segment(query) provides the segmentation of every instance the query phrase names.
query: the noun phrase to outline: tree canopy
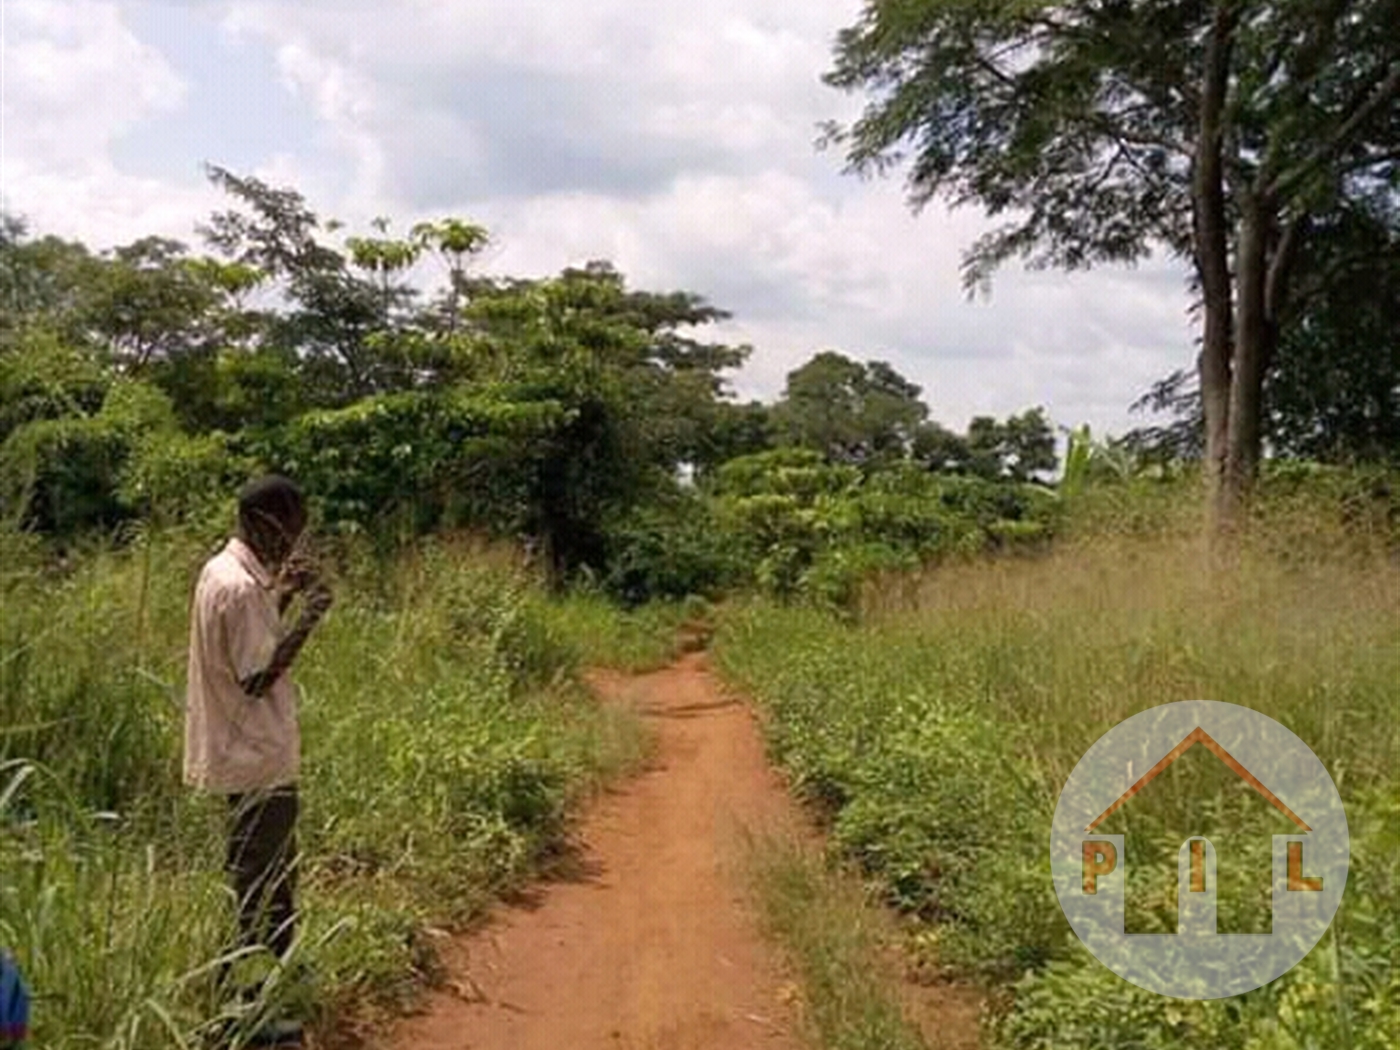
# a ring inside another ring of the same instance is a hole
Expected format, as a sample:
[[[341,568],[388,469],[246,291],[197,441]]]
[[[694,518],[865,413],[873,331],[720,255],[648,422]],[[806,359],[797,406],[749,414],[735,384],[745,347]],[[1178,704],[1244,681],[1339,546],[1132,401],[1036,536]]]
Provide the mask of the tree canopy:
[[[1024,2],[1015,0],[869,0],[858,23],[840,33],[830,84],[869,93],[864,114],[850,126],[829,126],[826,139],[843,147],[854,170],[881,170],[908,160],[911,201],[918,207],[938,195],[983,209],[1003,224],[973,245],[966,257],[966,278],[975,286],[1010,257],[1071,270],[1109,262],[1135,262],[1160,248],[1191,261],[1203,319],[1199,371],[1205,455],[1217,520],[1226,526],[1236,518],[1260,457],[1265,379],[1277,366],[1280,334],[1308,282],[1322,280],[1322,299],[1346,293],[1338,272],[1318,269],[1312,250],[1343,214],[1391,219],[1400,166],[1400,1],[1213,0]]]
[[[4,518],[61,538],[147,520],[197,519],[224,503],[251,472],[276,468],[300,478],[325,526],[394,542],[432,530],[466,528],[531,541],[557,581],[588,571],[631,600],[704,588],[773,559],[789,568],[765,577],[773,587],[798,588],[814,572],[828,593],[846,593],[851,574],[907,557],[916,539],[923,550],[1002,540],[998,522],[1022,515],[1025,501],[975,489],[1023,484],[1055,468],[1050,426],[1039,412],[976,422],[965,437],[934,424],[918,387],[886,364],[823,351],[794,371],[778,404],[740,403],[730,394],[729,376],[753,350],[704,335],[728,314],[693,292],[637,290],[609,262],[595,261],[545,277],[486,276],[474,264],[491,237],[483,227],[454,216],[417,225],[400,235],[386,218],[355,234],[316,213],[298,192],[213,167],[210,175],[231,200],[200,229],[205,250],[152,236],[102,252],[52,237],[33,238],[13,219],[0,230],[0,474]],[[786,553],[757,551],[736,570],[750,514],[775,514],[769,491],[750,494],[759,502],[720,513],[730,462],[786,470],[766,457],[778,446],[814,459],[842,479],[821,505],[791,504],[762,536],[803,538]],[[956,490],[930,480],[913,485],[897,513],[881,491],[883,471],[976,477]],[[863,549],[861,558],[822,552],[844,543]]]

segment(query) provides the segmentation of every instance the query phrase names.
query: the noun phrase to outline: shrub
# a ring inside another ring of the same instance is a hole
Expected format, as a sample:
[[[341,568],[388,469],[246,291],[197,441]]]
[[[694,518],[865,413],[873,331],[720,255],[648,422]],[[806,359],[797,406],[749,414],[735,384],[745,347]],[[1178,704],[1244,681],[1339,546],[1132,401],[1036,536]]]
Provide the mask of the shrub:
[[[607,567],[603,582],[606,591],[631,608],[654,600],[679,600],[691,595],[715,597],[740,578],[740,569],[731,538],[722,531],[709,503],[694,495],[684,495],[657,506],[640,509],[607,529]]]

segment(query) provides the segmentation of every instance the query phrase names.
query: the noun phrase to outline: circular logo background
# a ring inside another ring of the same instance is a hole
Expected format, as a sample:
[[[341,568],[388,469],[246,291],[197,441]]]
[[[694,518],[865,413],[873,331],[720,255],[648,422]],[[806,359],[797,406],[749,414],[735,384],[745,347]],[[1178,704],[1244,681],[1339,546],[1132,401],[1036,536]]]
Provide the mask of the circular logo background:
[[[1282,724],[1257,711],[1229,703],[1191,701],[1162,705],[1130,717],[1102,736],[1080,759],[1061,792],[1051,828],[1051,865],[1057,897],[1074,931],[1097,958],[1120,976],[1146,989],[1177,998],[1207,999],[1238,995],[1276,979],[1299,962],[1324,934],[1341,900],[1349,867],[1349,835],[1343,804],[1329,773],[1310,748]],[[1271,817],[1287,831],[1272,835],[1271,933],[1216,933],[1215,858],[1230,848],[1229,837],[1200,828],[1182,828],[1178,868],[1178,925],[1176,933],[1126,933],[1124,898],[1125,876],[1135,860],[1124,852],[1124,835],[1099,833],[1115,814],[1130,821],[1138,793],[1189,751],[1199,747],[1211,753],[1248,787],[1244,790],[1272,808]]]

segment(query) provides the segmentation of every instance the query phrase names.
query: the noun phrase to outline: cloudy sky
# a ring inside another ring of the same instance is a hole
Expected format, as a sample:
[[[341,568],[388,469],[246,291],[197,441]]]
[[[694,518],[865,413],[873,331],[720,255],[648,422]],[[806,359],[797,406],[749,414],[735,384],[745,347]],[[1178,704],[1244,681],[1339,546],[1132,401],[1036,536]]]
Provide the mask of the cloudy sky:
[[[1126,406],[1154,380],[1192,361],[1192,336],[1182,274],[1168,263],[1068,277],[1006,268],[988,300],[967,301],[960,288],[959,255],[987,225],[981,215],[932,206],[916,217],[906,206],[902,175],[872,181],[841,174],[841,157],[815,149],[818,122],[858,113],[859,101],[822,85],[836,31],[856,20],[858,0],[341,0],[1,0],[0,206],[27,217],[32,227],[107,247],[154,231],[194,241],[193,226],[222,202],[201,175],[207,161],[301,190],[319,212],[357,224],[387,214],[401,230],[421,217],[462,216],[487,225],[496,240],[483,269],[538,276],[598,258],[612,260],[637,288],[694,290],[736,315],[718,335],[757,348],[734,384],[741,396],[773,397],[789,371],[819,349],[834,348],[860,359],[884,359],[921,386],[937,420],[961,429],[974,414],[1003,414],[1042,404],[1055,422],[1118,432],[1141,421]]]

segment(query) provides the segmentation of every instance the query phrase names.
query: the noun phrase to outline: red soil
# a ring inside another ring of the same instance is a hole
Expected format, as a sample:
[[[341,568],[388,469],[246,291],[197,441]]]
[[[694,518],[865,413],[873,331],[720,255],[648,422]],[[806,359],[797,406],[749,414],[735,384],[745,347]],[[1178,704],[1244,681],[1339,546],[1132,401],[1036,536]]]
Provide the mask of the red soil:
[[[634,705],[656,729],[656,754],[647,771],[599,799],[582,822],[579,862],[567,877],[540,885],[525,902],[502,908],[483,929],[451,941],[443,955],[450,974],[448,989],[432,994],[422,1013],[401,1023],[390,1036],[395,1050],[798,1050],[799,991],[782,970],[773,947],[761,937],[743,880],[746,835],[812,838],[778,776],[767,764],[757,725],[749,708],[723,692],[701,653],[690,653],[666,670],[639,676],[603,671],[589,675],[590,684],[608,702]],[[958,989],[920,989],[902,988],[935,1047],[976,1047],[976,1003]]]

